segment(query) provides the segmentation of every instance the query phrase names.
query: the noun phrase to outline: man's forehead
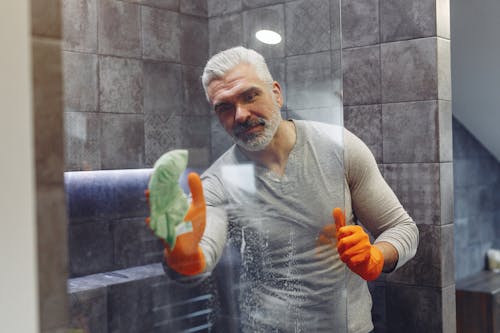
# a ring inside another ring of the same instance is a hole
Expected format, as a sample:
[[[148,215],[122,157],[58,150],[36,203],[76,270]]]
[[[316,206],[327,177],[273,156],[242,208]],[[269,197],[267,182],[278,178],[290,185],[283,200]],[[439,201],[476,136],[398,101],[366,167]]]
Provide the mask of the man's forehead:
[[[241,64],[236,66],[223,76],[223,77],[212,80],[208,87],[208,93],[212,103],[214,98],[219,99],[230,97],[231,95],[240,93],[251,87],[256,87],[262,84],[263,82],[258,76],[253,66],[248,64]]]

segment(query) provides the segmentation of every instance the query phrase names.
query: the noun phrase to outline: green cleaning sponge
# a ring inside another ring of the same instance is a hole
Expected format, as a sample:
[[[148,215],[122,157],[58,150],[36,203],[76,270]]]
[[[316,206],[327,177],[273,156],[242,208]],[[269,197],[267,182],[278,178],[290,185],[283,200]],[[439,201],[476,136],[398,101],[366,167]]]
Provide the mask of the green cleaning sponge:
[[[155,162],[153,172],[148,185],[149,192],[150,212],[150,228],[154,231],[155,235],[161,238],[167,242],[173,251],[177,235],[192,230],[192,223],[182,223],[189,207],[188,199],[182,190],[179,185],[179,178],[186,168],[188,159],[188,150],[174,150],[164,154]]]

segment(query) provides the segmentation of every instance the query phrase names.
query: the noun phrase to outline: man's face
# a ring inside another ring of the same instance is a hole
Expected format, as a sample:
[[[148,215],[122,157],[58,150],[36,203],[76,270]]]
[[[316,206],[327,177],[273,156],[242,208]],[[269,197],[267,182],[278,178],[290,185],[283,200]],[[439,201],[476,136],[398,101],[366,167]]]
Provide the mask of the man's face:
[[[236,143],[247,151],[256,151],[264,149],[272,140],[281,121],[280,109],[282,105],[282,100],[280,87],[277,81],[270,85],[262,81],[257,75],[252,65],[240,64],[231,70],[222,78],[213,80],[208,86],[207,92],[211,103],[220,122]]]

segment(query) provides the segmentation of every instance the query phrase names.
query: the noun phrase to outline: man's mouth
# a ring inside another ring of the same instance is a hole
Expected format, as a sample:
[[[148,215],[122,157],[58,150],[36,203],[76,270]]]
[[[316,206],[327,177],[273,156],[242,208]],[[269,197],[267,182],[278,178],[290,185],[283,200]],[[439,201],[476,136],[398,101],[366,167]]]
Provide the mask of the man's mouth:
[[[261,118],[257,119],[248,121],[242,124],[237,124],[234,128],[233,132],[235,136],[239,137],[239,136],[252,134],[258,131],[260,128],[265,126],[265,120]]]

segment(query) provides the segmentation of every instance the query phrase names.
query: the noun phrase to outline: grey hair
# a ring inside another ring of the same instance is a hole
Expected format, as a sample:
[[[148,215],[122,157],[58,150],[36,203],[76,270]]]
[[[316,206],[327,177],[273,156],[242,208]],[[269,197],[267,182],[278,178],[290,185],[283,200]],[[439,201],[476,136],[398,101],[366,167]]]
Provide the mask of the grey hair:
[[[220,52],[211,57],[208,61],[203,71],[202,80],[203,89],[204,89],[207,100],[209,100],[207,89],[211,81],[222,77],[229,71],[236,66],[242,63],[246,63],[252,65],[255,69],[258,77],[267,84],[272,85],[273,79],[263,56],[254,50],[246,48],[242,46],[238,46]]]

